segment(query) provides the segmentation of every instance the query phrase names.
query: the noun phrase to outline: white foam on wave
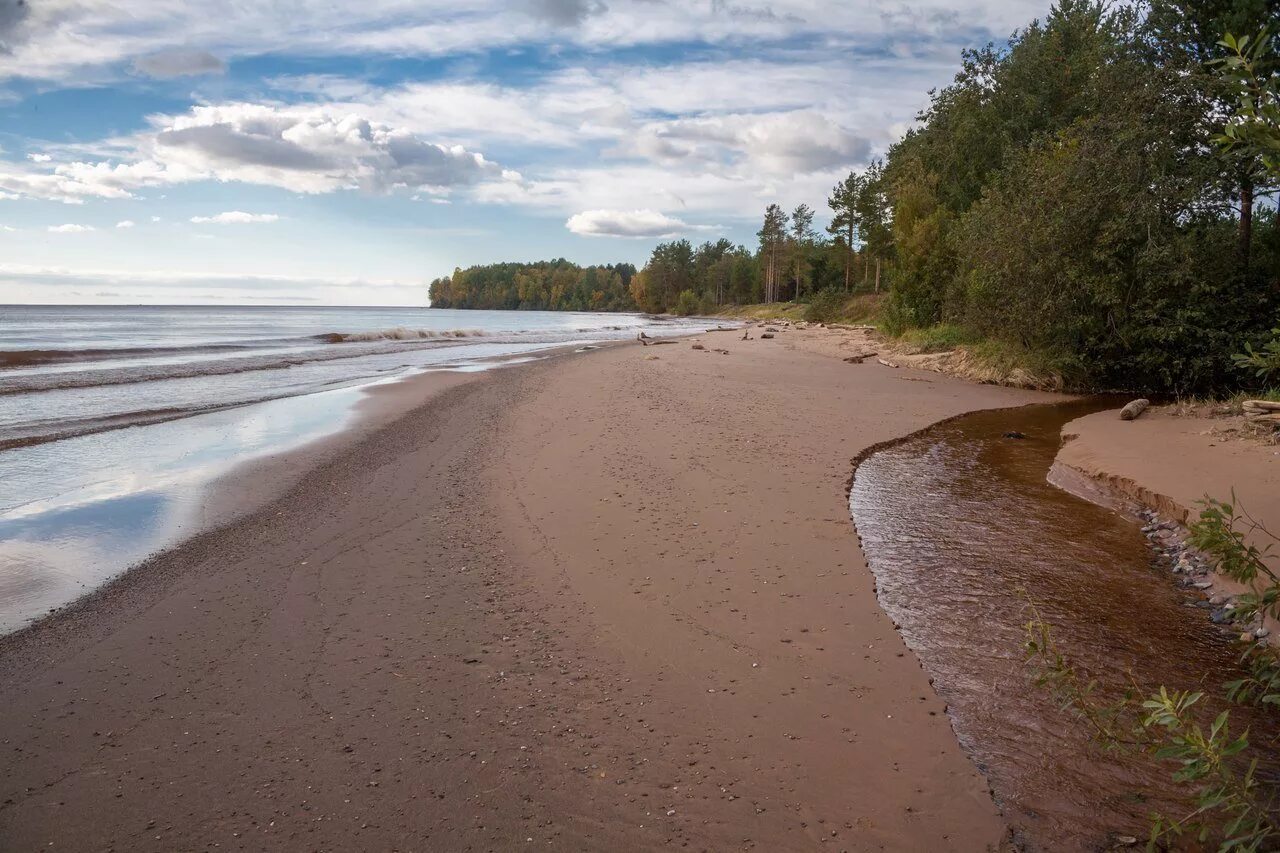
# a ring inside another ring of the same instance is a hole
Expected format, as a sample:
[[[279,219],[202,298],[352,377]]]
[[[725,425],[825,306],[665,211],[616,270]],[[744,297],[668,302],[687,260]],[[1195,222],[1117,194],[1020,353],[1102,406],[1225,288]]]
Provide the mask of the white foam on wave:
[[[424,340],[442,338],[484,337],[492,333],[479,329],[457,329],[447,330],[413,329],[405,327],[396,327],[390,329],[349,333],[338,333],[330,337],[337,342],[368,342],[385,340],[398,341]]]

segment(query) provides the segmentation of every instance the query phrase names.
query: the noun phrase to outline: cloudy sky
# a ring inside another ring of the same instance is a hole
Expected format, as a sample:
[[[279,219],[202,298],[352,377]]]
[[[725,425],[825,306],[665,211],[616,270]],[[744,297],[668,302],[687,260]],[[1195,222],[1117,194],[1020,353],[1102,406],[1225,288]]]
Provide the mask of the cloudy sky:
[[[564,256],[580,262],[643,261],[656,241],[677,235],[696,241],[723,234],[750,244],[766,203],[824,205],[829,188],[843,175],[881,153],[906,128],[933,88],[951,79],[963,48],[1002,39],[1047,9],[1047,0],[508,0],[360,0],[0,0],[0,302],[279,302],[357,304],[424,304],[425,281],[471,263]]]

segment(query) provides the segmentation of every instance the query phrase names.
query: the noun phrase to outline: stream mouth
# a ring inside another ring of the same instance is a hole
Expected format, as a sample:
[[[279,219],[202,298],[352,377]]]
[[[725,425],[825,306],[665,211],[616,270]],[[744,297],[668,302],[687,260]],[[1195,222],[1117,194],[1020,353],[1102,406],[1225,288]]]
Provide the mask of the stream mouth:
[[[1113,696],[1135,681],[1141,688],[1200,688],[1214,698],[1238,669],[1239,648],[1209,621],[1207,612],[1172,583],[1167,569],[1159,565],[1135,519],[1086,501],[1050,484],[1046,478],[1059,447],[1061,426],[1077,417],[1117,406],[1115,399],[1093,398],[1071,402],[974,413],[938,425],[870,455],[857,468],[850,494],[851,513],[876,582],[879,600],[934,681],[961,744],[988,779],[1020,850],[1097,850],[1111,847],[1117,835],[1145,839],[1153,812],[1180,816],[1188,812],[1189,793],[1170,782],[1173,767],[1101,750],[1083,724],[1034,683],[1023,653],[1029,601],[1052,627],[1058,647],[1077,668],[1098,681],[1102,695]],[[1233,711],[1233,728],[1245,722]]]

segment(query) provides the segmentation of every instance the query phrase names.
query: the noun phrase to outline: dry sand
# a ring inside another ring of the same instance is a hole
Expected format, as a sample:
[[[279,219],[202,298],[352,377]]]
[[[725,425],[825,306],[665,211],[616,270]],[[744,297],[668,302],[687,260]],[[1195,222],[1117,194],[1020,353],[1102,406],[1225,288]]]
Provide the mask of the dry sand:
[[[449,387],[410,380],[382,399],[382,419],[311,452],[311,468],[259,466],[261,472],[291,471],[299,478],[282,496],[242,519],[163,554],[85,602],[0,643],[0,731],[6,756],[0,801],[0,847],[7,849],[645,849],[676,845],[700,849],[985,850],[1005,844],[1005,831],[982,778],[958,747],[942,705],[879,605],[846,508],[850,460],[864,449],[962,411],[1049,399],[1041,395],[834,358],[816,329],[743,342],[731,332],[704,335],[704,345],[621,346],[497,372]]]
[[[1230,502],[1234,491],[1238,504],[1270,530],[1280,536],[1280,448],[1223,428],[1230,421],[1212,417],[1180,415],[1166,408],[1156,408],[1134,421],[1121,421],[1117,411],[1100,412],[1068,423],[1063,427],[1064,445],[1055,462],[1103,485],[1106,489],[1160,512],[1162,517],[1181,523],[1197,518],[1200,501],[1207,496]],[[1265,536],[1253,535],[1252,542],[1261,548],[1273,543]]]

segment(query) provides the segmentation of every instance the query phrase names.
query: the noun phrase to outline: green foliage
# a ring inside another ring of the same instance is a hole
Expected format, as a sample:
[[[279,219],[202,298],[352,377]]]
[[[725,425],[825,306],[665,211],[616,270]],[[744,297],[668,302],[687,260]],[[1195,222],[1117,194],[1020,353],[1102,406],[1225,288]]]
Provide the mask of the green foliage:
[[[1202,67],[1215,48],[1204,34],[1217,25],[1275,16],[1275,0],[1154,1],[1145,20],[1133,8],[1084,0],[1062,0],[1045,19],[1016,34],[1006,47],[967,52],[953,84],[935,93],[917,128],[891,149],[882,180],[888,200],[893,267],[885,324],[894,333],[945,322],[1069,367],[1069,373],[1083,386],[1180,391],[1231,386],[1240,378],[1229,356],[1280,312],[1280,234],[1274,216],[1261,209],[1251,224],[1243,222],[1236,208],[1245,188],[1257,195],[1270,188],[1240,155],[1224,156],[1212,143],[1223,104],[1221,81]]]
[[[840,317],[847,298],[846,294],[839,290],[829,289],[816,293],[805,307],[803,317],[806,321],[822,323],[835,321]]]
[[[689,316],[698,313],[700,306],[700,300],[691,288],[681,291],[674,306],[673,313],[683,316]]]
[[[637,271],[629,264],[582,267],[562,259],[552,261],[480,265],[456,270],[452,276],[431,281],[429,292],[433,308],[607,311],[633,311],[637,309],[628,287]]]
[[[1216,140],[1228,150],[1239,149],[1259,160],[1272,177],[1280,177],[1280,67],[1280,51],[1276,43],[1276,34],[1265,28],[1256,37],[1228,35],[1219,43],[1230,53],[1220,61],[1224,77],[1235,97],[1234,114]]]
[[[1280,328],[1273,328],[1270,333],[1271,337],[1258,348],[1254,348],[1251,342],[1245,342],[1245,352],[1235,354],[1231,357],[1236,366],[1241,369],[1251,371],[1256,378],[1265,381],[1270,379],[1274,376],[1280,376]]]
[[[657,314],[667,310],[676,313],[715,313],[721,305],[759,302],[760,294],[759,270],[750,251],[723,238],[694,248],[686,239],[660,243],[655,247],[648,262],[637,276],[632,288],[634,300],[641,310]],[[690,292],[692,301],[681,302],[685,291]]]
[[[930,353],[949,351],[961,346],[978,343],[980,338],[971,328],[953,324],[941,324],[929,327],[908,330],[900,338],[920,352]]]

